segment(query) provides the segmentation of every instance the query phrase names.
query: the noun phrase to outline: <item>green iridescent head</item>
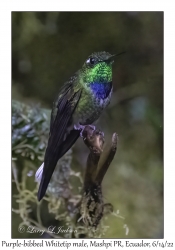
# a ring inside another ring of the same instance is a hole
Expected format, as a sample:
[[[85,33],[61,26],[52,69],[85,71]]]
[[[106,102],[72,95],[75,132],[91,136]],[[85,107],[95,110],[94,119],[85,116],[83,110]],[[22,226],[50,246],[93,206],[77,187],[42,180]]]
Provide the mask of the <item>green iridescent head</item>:
[[[83,76],[83,82],[87,84],[88,86],[88,84],[96,82],[97,83],[108,83],[112,81],[112,69],[113,57],[116,55],[111,55],[110,53],[103,51],[105,52],[96,52],[91,54],[85,62],[82,68]]]

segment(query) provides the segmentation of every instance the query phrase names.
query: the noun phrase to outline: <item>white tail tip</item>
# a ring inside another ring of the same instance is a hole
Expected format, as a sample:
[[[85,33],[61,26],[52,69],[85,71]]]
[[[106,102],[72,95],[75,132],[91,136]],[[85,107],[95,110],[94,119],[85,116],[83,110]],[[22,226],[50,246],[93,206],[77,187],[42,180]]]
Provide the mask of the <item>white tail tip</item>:
[[[38,169],[36,172],[35,176],[35,180],[36,182],[40,182],[42,177],[44,165],[44,163],[42,163],[42,164]]]

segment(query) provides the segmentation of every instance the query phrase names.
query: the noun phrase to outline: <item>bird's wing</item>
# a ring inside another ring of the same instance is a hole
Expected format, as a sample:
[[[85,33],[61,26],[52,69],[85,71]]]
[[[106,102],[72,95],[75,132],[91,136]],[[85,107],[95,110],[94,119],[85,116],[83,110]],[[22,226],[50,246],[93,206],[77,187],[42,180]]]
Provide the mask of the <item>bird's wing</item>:
[[[59,111],[60,113],[63,108],[64,110],[65,101],[66,103],[67,99],[71,97],[73,93],[72,92],[72,86],[76,79],[78,74],[78,72],[76,72],[62,87],[60,90],[59,97],[54,101],[52,110],[51,114],[50,127],[50,132],[52,131],[52,127],[54,123],[56,117]]]
[[[73,93],[71,89],[71,85],[66,88],[62,92],[56,104],[56,112],[54,113],[52,112],[50,127],[50,133],[47,147],[44,160],[44,165],[43,172],[38,192],[38,200],[41,200],[45,194],[48,185],[58,160],[63,156],[75,142],[79,138],[80,131],[73,130],[68,134],[66,138],[64,138],[69,124],[75,109],[79,101],[81,94],[81,89]]]

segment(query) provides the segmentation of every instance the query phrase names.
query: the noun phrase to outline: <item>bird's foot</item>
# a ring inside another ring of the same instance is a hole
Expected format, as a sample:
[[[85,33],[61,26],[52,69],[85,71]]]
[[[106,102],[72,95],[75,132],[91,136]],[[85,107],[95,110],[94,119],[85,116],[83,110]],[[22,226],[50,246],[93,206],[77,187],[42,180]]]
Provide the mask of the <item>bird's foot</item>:
[[[80,131],[80,136],[83,137],[82,134],[85,127],[86,126],[81,125],[78,123],[79,124],[75,124],[74,127],[75,130],[80,130],[81,132]]]
[[[83,136],[83,132],[86,126],[88,126],[92,129],[91,130],[95,131],[96,129],[97,128],[93,125],[82,125],[78,123],[78,125],[74,125],[74,129],[77,130],[81,130],[80,135],[81,137],[85,137]]]
[[[93,126],[87,125],[89,126],[85,126],[85,127],[82,134],[83,135],[83,139],[85,143],[91,151],[95,152],[100,154],[103,150],[104,138],[104,133],[101,131],[97,129]]]
[[[87,125],[85,126],[84,127],[82,131],[81,130],[80,136],[84,138],[84,134],[83,134],[86,127],[89,127],[91,131],[91,135],[96,129],[97,128],[93,125]]]
[[[78,123],[79,124],[75,124],[74,127],[75,130],[83,130],[85,126],[81,125]]]
[[[96,127],[93,125],[87,125],[91,128],[93,129],[91,130],[96,130]]]

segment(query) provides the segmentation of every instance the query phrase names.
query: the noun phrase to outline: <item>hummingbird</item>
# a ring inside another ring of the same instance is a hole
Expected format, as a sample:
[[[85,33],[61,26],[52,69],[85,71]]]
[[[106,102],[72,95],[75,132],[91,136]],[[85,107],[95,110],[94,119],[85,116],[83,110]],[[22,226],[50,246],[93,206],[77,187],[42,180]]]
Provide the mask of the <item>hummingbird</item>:
[[[102,52],[94,52],[87,58],[80,70],[79,70],[63,85],[57,98],[53,104],[51,115],[50,128],[48,143],[45,154],[44,161],[36,173],[35,177],[40,183],[37,197],[39,201],[44,197],[49,183],[55,168],[58,161],[72,146],[82,134],[83,129],[86,125],[90,125],[98,119],[103,110],[109,105],[113,89],[112,82],[112,65],[114,61],[114,55],[104,51]]]

